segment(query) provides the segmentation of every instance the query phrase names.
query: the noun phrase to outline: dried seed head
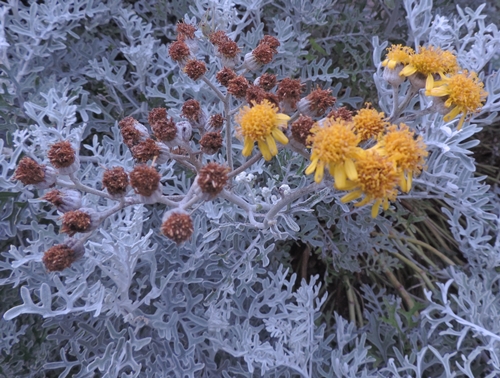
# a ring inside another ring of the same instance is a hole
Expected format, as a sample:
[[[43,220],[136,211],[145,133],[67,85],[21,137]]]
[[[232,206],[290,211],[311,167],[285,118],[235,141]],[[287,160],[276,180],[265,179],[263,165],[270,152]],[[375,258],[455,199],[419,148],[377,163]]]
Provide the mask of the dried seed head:
[[[74,246],[75,242],[74,244],[71,240],[63,244],[56,245],[48,249],[44,254],[42,261],[48,271],[61,271],[69,267],[77,260],[83,256],[84,250],[82,246]]]
[[[248,90],[247,88],[245,99],[246,101],[251,107],[256,104],[260,104],[266,97],[267,93],[261,87],[254,85],[249,85]]]
[[[131,148],[140,142],[150,137],[146,128],[136,120],[132,117],[126,117],[119,122],[120,130],[125,144],[130,148]]]
[[[199,170],[197,181],[200,188],[203,193],[208,194],[212,198],[219,194],[223,190],[227,183],[228,179],[227,172],[228,174],[228,168],[214,162],[211,162]]]
[[[327,116],[326,118],[332,118],[336,120],[343,120],[349,122],[351,122],[353,117],[353,113],[345,107],[340,107],[340,108],[332,110]]]
[[[275,74],[264,73],[259,77],[255,80],[254,84],[257,85],[262,88],[266,91],[269,91],[275,87],[277,82],[277,78]]]
[[[170,142],[174,140],[177,134],[177,129],[174,121],[170,118],[165,120],[161,120],[153,124],[152,125],[152,129],[156,138],[162,141],[166,142]]]
[[[62,221],[60,232],[65,233],[72,237],[75,233],[80,233],[87,232],[91,231],[97,227],[98,223],[98,217],[94,210],[86,208],[80,208],[82,209],[67,212],[61,217]]]
[[[293,122],[291,128],[291,132],[294,139],[298,142],[304,145],[307,145],[307,141],[308,137],[312,135],[311,130],[315,122],[312,118],[308,116],[300,115],[297,121]]]
[[[279,108],[279,100],[277,95],[273,93],[269,92],[266,92],[264,96],[264,100],[266,100],[273,104],[278,108]]]
[[[237,77],[237,75],[232,69],[225,67],[223,69],[219,71],[216,75],[216,79],[219,83],[225,87],[228,87],[230,80],[231,80]]]
[[[194,99],[190,99],[183,104],[182,109],[182,115],[186,118],[191,121],[198,122],[202,116],[202,110],[199,102]]]
[[[59,169],[62,168],[66,168],[72,165],[75,161],[76,154],[74,149],[69,141],[62,141],[56,143],[52,145],[48,152],[48,157],[51,163],[54,167]]]
[[[196,27],[193,25],[185,23],[178,23],[176,27],[179,39],[186,38],[190,39],[194,39],[195,37]]]
[[[153,160],[154,157],[158,157],[160,153],[160,149],[155,141],[151,139],[147,139],[139,143],[130,149],[135,160],[141,163],[145,163],[150,160]]]
[[[137,165],[130,174],[130,181],[131,185],[137,194],[147,197],[151,196],[159,187],[160,179],[160,175],[155,168],[150,167],[146,165]]]
[[[24,185],[37,184],[42,183],[45,178],[45,165],[40,165],[34,160],[28,157],[23,157],[19,162],[14,175],[13,179],[21,181]]]
[[[183,70],[187,75],[190,78],[195,81],[202,77],[206,72],[207,71],[205,63],[201,61],[193,59],[190,59],[186,64]]]
[[[209,38],[210,42],[216,46],[223,42],[230,40],[230,39],[224,31],[220,30],[210,34]]]
[[[209,121],[208,123],[211,130],[218,130],[222,128],[224,122],[224,118],[222,114],[218,113],[211,116],[210,115]]]
[[[216,153],[222,147],[223,141],[222,137],[220,132],[206,132],[200,140],[201,150],[206,154],[211,155]]]
[[[188,214],[179,212],[169,212],[165,214],[161,229],[162,233],[170,239],[179,244],[189,239],[194,231],[193,223],[190,216]]]
[[[278,85],[277,93],[279,100],[283,105],[282,107],[288,111],[292,111],[296,109],[296,104],[300,99],[300,95],[302,91],[302,85],[299,79],[284,78]]]
[[[259,41],[259,45],[266,44],[273,50],[275,54],[277,53],[277,49],[280,45],[280,43],[278,39],[274,37],[269,35],[266,35]]]
[[[122,167],[115,167],[106,170],[103,175],[102,183],[103,185],[111,196],[120,197],[124,196],[127,191],[129,182],[127,173],[125,171]]]
[[[169,48],[169,54],[171,58],[175,61],[179,63],[183,63],[184,62],[189,58],[190,54],[190,50],[186,43],[183,41],[179,40],[172,43]]]
[[[54,189],[44,195],[42,199],[47,201],[53,204],[58,210],[62,212],[66,212],[76,210],[80,208],[82,203],[81,200],[81,195],[79,191],[69,189],[65,189],[57,190],[59,189]]]
[[[238,76],[230,80],[228,84],[228,92],[237,98],[244,98],[249,85],[248,80],[242,76]]]
[[[154,108],[149,112],[148,119],[149,124],[152,125],[156,124],[157,122],[164,121],[167,119],[167,112],[165,108]]]
[[[335,103],[336,99],[332,94],[331,90],[323,90],[319,88],[312,91],[309,95],[299,101],[298,106],[298,110],[302,113],[311,116],[315,117],[319,117],[323,116],[327,109],[331,107]]]
[[[237,44],[232,40],[228,38],[228,39],[219,42],[217,46],[218,50],[218,51],[222,56],[226,58],[231,59],[235,58],[240,51],[240,50]]]
[[[265,43],[260,43],[251,53],[255,59],[260,65],[264,65],[270,63],[272,60],[274,56],[275,52],[275,50],[270,47],[271,46]]]

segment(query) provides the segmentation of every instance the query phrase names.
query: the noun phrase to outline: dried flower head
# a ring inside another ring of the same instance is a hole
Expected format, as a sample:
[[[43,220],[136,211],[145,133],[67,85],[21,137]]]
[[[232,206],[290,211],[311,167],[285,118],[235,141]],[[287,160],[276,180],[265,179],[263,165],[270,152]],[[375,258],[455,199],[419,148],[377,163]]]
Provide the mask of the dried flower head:
[[[165,214],[164,219],[165,219],[161,227],[162,233],[177,244],[181,244],[190,238],[194,231],[193,223],[190,216],[188,214],[179,212],[169,212]]]
[[[43,182],[45,178],[45,165],[38,164],[36,161],[28,157],[23,157],[19,162],[14,175],[13,179],[21,181],[25,185],[38,184]]]
[[[260,65],[264,65],[270,63],[272,60],[276,51],[269,45],[265,43],[260,43],[251,53],[255,59]]]
[[[261,87],[254,85],[249,85],[249,86],[246,92],[245,98],[246,102],[252,106],[254,105],[252,104],[259,104],[264,100],[267,93]]]
[[[273,74],[265,73],[260,76],[260,77],[256,79],[255,84],[262,88],[266,91],[269,91],[275,87],[277,83],[277,76]]]
[[[97,225],[95,213],[92,209],[86,209],[82,208],[82,209],[71,211],[69,211],[62,215],[62,224],[60,232],[65,233],[72,237],[75,233],[82,233],[92,231]]]
[[[52,165],[56,168],[66,168],[70,166],[75,162],[75,158],[76,154],[74,149],[69,141],[62,141],[56,143],[51,146],[48,152],[48,157]]]
[[[193,80],[197,80],[203,76],[206,72],[207,71],[205,63],[201,61],[194,59],[190,59],[186,64],[183,70],[187,75],[187,76]]]
[[[336,98],[332,94],[331,89],[325,90],[318,88],[313,90],[309,95],[299,101],[298,105],[298,109],[301,113],[315,117],[319,117],[323,116],[327,109],[331,107],[336,102]]]
[[[53,204],[58,210],[62,212],[66,212],[76,210],[80,208],[82,204],[80,192],[75,190],[67,189],[54,189],[45,194],[42,199],[47,201]]]
[[[216,79],[222,86],[226,87],[228,86],[230,81],[235,78],[237,77],[237,75],[232,69],[225,67],[223,69],[219,71],[216,75]]]
[[[360,109],[357,113],[352,119],[355,131],[361,137],[361,141],[367,140],[371,138],[375,138],[382,132],[388,124],[385,120],[385,114],[382,112],[378,112],[372,108],[370,103],[366,103],[366,108]]]
[[[280,45],[280,43],[278,39],[274,37],[269,35],[265,35],[259,42],[259,45],[265,44],[269,46],[273,51],[276,55],[277,52],[277,49]]]
[[[210,115],[209,121],[208,123],[210,128],[214,130],[218,130],[221,129],[224,123],[224,118],[222,114],[218,113],[211,116]]]
[[[200,145],[203,152],[210,155],[214,154],[219,151],[223,144],[223,140],[220,132],[206,132],[200,140]]]
[[[210,197],[214,197],[220,193],[227,184],[228,178],[227,174],[230,169],[212,161],[200,169],[197,180],[199,186],[202,192],[209,195]]]
[[[167,119],[167,112],[165,108],[153,108],[149,113],[148,117],[148,121],[150,125],[156,124],[158,122],[163,121]]]
[[[221,41],[217,44],[218,51],[222,56],[226,58],[231,59],[235,58],[240,51],[240,50],[236,42],[228,38],[227,40]]]
[[[152,129],[154,134],[157,139],[166,142],[170,142],[174,140],[177,134],[177,128],[175,122],[170,118],[158,121],[152,125]]]
[[[340,108],[332,110],[327,116],[327,118],[331,118],[335,119],[342,120],[349,122],[351,122],[353,117],[353,113],[345,107],[340,107]]]
[[[149,134],[146,128],[136,120],[132,117],[126,117],[119,122],[120,131],[125,144],[130,148],[137,144],[143,140],[149,138]]]
[[[209,39],[212,44],[216,46],[217,46],[222,43],[225,42],[229,41],[230,39],[224,31],[220,30],[219,30],[215,32],[214,32],[209,35]]]
[[[311,135],[311,129],[315,123],[313,119],[308,116],[300,115],[296,121],[292,123],[291,128],[291,132],[294,139],[301,144],[306,145],[308,139]]]
[[[72,246],[76,243],[67,242],[69,243],[59,244],[54,246],[50,248],[45,252],[43,256],[42,261],[48,271],[61,271],[69,267],[76,261],[83,256],[84,250],[82,246]]]
[[[160,155],[160,148],[154,140],[149,138],[139,143],[131,148],[132,155],[137,162],[144,163],[150,160],[152,160]]]
[[[113,196],[122,196],[126,194],[128,187],[129,182],[127,173],[125,171],[122,167],[112,167],[114,168],[108,169],[104,172],[102,182],[103,186],[107,189],[108,193]]]
[[[230,80],[228,84],[228,92],[237,98],[244,98],[249,85],[248,81],[245,77],[241,76],[234,77],[236,78]]]
[[[190,99],[183,104],[182,109],[182,115],[189,120],[191,120],[197,122],[199,121],[201,116],[202,116],[202,110],[200,104],[197,100],[193,99]]]
[[[278,85],[277,94],[280,102],[285,104],[282,106],[288,110],[295,110],[297,102],[300,100],[300,95],[302,91],[302,85],[299,79],[284,78]]]
[[[190,50],[189,48],[184,41],[178,40],[177,40],[170,45],[169,50],[169,54],[171,58],[175,61],[179,63],[182,63],[186,61],[190,56]]]
[[[278,109],[265,99],[261,104],[256,104],[251,108],[246,106],[241,109],[236,117],[236,120],[240,126],[238,132],[244,139],[244,146],[242,152],[243,156],[250,156],[255,142],[257,142],[260,150],[265,160],[269,160],[278,153],[276,142],[277,141],[283,144],[288,144],[288,139],[280,129],[280,127],[286,127],[288,121],[290,117],[284,114],[278,113]]]
[[[155,168],[144,165],[136,165],[130,175],[130,182],[132,187],[136,193],[141,195],[147,197],[151,196],[159,187],[160,180],[161,176],[156,170]]]
[[[178,39],[186,38],[193,39],[195,38],[196,27],[193,25],[181,22],[177,24],[176,29],[179,37],[182,37]]]

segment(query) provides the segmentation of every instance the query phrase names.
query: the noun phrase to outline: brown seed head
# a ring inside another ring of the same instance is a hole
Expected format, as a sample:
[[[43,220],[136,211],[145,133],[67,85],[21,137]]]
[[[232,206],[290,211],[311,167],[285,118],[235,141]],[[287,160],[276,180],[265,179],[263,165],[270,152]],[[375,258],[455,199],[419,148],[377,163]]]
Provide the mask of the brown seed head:
[[[161,229],[163,234],[176,243],[179,244],[189,239],[193,233],[194,229],[193,224],[191,218],[188,214],[180,213],[172,213],[163,223]]]
[[[284,78],[278,85],[277,94],[280,101],[284,101],[283,100],[291,102],[294,105],[300,100],[300,95],[302,91],[302,85],[299,79]],[[292,106],[293,109],[295,106]]]
[[[212,44],[216,46],[224,42],[230,41],[230,39],[224,31],[220,30],[210,34],[209,39]]]
[[[269,45],[264,43],[265,44],[259,44],[252,52],[252,54],[257,62],[263,65],[267,64],[271,62],[275,53],[275,52]]]
[[[252,107],[256,104],[260,104],[265,98],[267,94],[261,87],[254,85],[249,85],[248,90],[247,88],[245,99],[248,104]]]
[[[178,35],[180,38],[178,39],[185,38],[194,39],[195,37],[195,31],[197,30],[195,26],[190,24],[184,23],[178,23],[176,28],[177,30]]]
[[[218,45],[218,52],[225,57],[230,59],[236,57],[240,50],[237,44],[233,41],[229,39],[230,40],[220,42]]]
[[[217,152],[222,147],[223,141],[222,137],[220,132],[206,132],[200,140],[200,142],[201,150],[205,153],[211,155]]]
[[[42,183],[45,177],[44,165],[41,165],[32,159],[28,157],[23,157],[19,162],[14,175],[13,178],[20,181],[25,185],[34,184]]]
[[[51,203],[55,206],[57,207],[61,206],[64,202],[61,191],[56,189],[54,189],[45,194],[42,198],[42,199],[47,201]]]
[[[275,53],[277,53],[277,49],[280,45],[280,43],[278,39],[274,37],[269,35],[265,35],[259,42],[259,45],[263,44],[267,44],[274,52]]]
[[[152,195],[156,191],[159,186],[160,178],[160,174],[153,168],[146,165],[137,165],[130,174],[130,181],[131,185],[137,194],[148,197]]]
[[[266,91],[269,91],[276,86],[277,80],[277,79],[276,75],[267,73],[263,73],[259,78],[258,85]]]
[[[48,271],[61,271],[71,266],[81,255],[65,244],[60,244],[52,247],[47,250],[44,254],[42,261]]]
[[[343,120],[348,122],[352,121],[353,115],[353,113],[345,107],[340,107],[340,108],[332,110],[327,116],[327,118],[330,118]]]
[[[153,125],[160,121],[163,121],[167,119],[167,112],[165,108],[153,108],[149,113],[148,117],[148,121],[150,125]]]
[[[277,95],[273,93],[269,92],[266,92],[264,96],[264,99],[275,105],[278,109],[279,107],[279,100]]]
[[[310,109],[315,112],[317,116],[322,116],[328,108],[330,108],[336,102],[336,98],[332,94],[331,89],[325,90],[318,88],[312,91],[306,98],[310,103]]]
[[[301,115],[296,121],[292,123],[291,130],[292,135],[295,140],[304,145],[308,144],[307,143],[307,138],[312,135],[310,130],[313,126],[315,122],[312,118],[308,116]]]
[[[131,148],[132,155],[136,160],[137,162],[144,163],[160,155],[160,148],[154,140],[150,139],[146,139],[138,144]]]
[[[115,167],[106,170],[103,175],[102,184],[107,190],[109,194],[118,196],[119,195],[123,195],[126,193],[128,184],[129,183],[128,176],[124,169],[121,167]]]
[[[56,168],[65,168],[71,166],[75,161],[75,151],[69,141],[62,141],[56,143],[52,145],[48,152],[48,157],[52,165]]]
[[[165,119],[152,124],[152,129],[154,134],[158,139],[162,141],[169,142],[174,140],[177,134],[177,129],[174,121],[170,117],[169,119]]]
[[[134,126],[138,121],[133,118],[134,117],[129,116],[124,118],[118,124],[120,128],[126,127],[129,126]]]
[[[194,99],[190,99],[183,104],[182,109],[182,115],[189,120],[196,122],[198,122],[202,114],[200,103]]]
[[[184,66],[184,71],[187,75],[189,77],[193,80],[197,80],[203,76],[206,72],[207,71],[206,66],[204,62],[198,60],[192,59],[187,62],[185,68]]]
[[[247,79],[242,76],[238,76],[233,79],[230,80],[228,84],[228,92],[233,95],[237,98],[244,98],[249,85]]]
[[[198,184],[202,192],[208,194],[212,197],[214,197],[220,193],[223,190],[227,183],[228,179],[227,172],[228,174],[228,168],[214,162],[212,162],[201,168],[198,174]]]
[[[219,71],[216,75],[216,79],[219,83],[225,87],[229,86],[229,81],[237,77],[236,73],[232,70],[232,69],[225,67],[223,69]]]
[[[211,116],[210,115],[209,122],[209,126],[215,130],[222,128],[224,122],[224,118],[222,114],[218,113]]]
[[[169,54],[172,59],[177,62],[182,62],[186,60],[190,55],[190,51],[188,46],[182,41],[179,40],[172,43],[169,48]]]
[[[67,212],[61,217],[62,221],[62,226],[59,232],[66,233],[70,236],[72,236],[76,233],[83,232],[90,230],[91,222],[91,216],[87,213],[83,211],[79,210],[76,210]]]

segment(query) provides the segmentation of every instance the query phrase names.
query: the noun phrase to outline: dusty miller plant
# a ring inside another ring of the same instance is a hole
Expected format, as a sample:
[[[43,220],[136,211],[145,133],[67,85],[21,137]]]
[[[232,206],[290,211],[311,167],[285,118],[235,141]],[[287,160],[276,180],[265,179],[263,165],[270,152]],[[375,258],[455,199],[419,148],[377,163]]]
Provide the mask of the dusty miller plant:
[[[402,189],[380,214],[378,206],[353,207],[327,172],[319,183],[305,173],[310,163],[311,138],[302,143],[291,133],[300,113],[312,110],[301,101],[316,90],[327,97],[324,111],[310,114],[312,120],[323,126],[328,112],[333,117],[363,108],[355,89],[340,85],[349,75],[327,57],[312,59],[311,45],[318,51],[334,51],[337,40],[321,39],[332,32],[327,21],[338,12],[328,1],[289,1],[272,5],[265,1],[140,2],[71,0],[26,4],[12,0],[0,4],[0,70],[1,100],[0,213],[2,306],[0,371],[4,376],[117,377],[249,377],[253,376],[318,377],[497,376],[500,372],[500,305],[497,273],[500,263],[498,196],[476,175],[470,149],[478,143],[472,136],[497,120],[500,107],[500,77],[490,61],[498,58],[500,38],[496,25],[484,23],[482,9],[457,8],[452,16],[433,14],[431,0],[403,2],[408,22],[408,47],[435,46],[455,53],[461,68],[477,72],[488,95],[476,112],[469,115],[460,131],[458,117],[445,121],[434,105],[437,98],[415,90],[408,80],[391,87],[383,77],[386,42],[373,35],[373,83],[379,97],[370,99],[373,107],[385,113],[387,123],[404,124],[426,145],[425,164],[410,186]],[[436,250],[446,270],[434,267],[428,272],[412,261],[416,252],[396,226],[412,214],[401,202],[438,200],[466,266],[458,265]],[[418,303],[404,292],[397,296],[365,283],[355,293],[346,277],[350,321],[337,314],[344,309],[335,308],[329,322],[325,321],[328,295],[323,286],[332,272],[366,275],[373,271],[395,280],[391,272],[405,265],[419,274],[425,300]],[[275,154],[271,145],[248,148],[242,116],[264,105],[289,125]],[[298,240],[329,266],[324,277],[313,276],[296,283],[285,247]],[[107,184],[102,176],[115,166],[123,169],[132,187]],[[265,90],[253,83],[265,73],[274,74],[281,87]],[[242,80],[225,83],[220,72],[229,65]],[[299,97],[291,100],[282,83],[291,77]],[[208,133],[221,142],[202,151],[201,141]],[[22,176],[21,161],[29,158],[30,175]],[[176,22],[195,28],[194,35],[176,28]],[[47,193],[55,189],[56,202],[57,207],[47,203]],[[246,86],[255,90],[252,99],[237,91]],[[75,212],[85,224],[75,224],[67,214]],[[46,258],[48,250],[69,255]],[[362,146],[366,151],[375,145],[375,137]],[[66,166],[60,156],[76,158]]]

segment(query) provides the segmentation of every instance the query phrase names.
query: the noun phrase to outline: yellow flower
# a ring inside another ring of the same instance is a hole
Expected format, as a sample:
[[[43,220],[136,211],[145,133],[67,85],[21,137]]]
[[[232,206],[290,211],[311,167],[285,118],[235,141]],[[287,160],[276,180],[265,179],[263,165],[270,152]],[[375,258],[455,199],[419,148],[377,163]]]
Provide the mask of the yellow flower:
[[[415,140],[415,135],[406,124],[401,124],[400,126],[392,125],[388,127],[386,134],[382,136],[377,144],[372,148],[385,157],[386,157],[394,163],[399,175],[399,184],[403,192],[409,192],[411,188],[412,184],[413,175],[419,174],[423,168],[425,162],[424,158],[428,156],[425,143],[420,135]]]
[[[449,113],[445,115],[444,120],[449,121],[454,118],[459,114],[463,113],[456,129],[460,130],[467,114],[475,111],[482,106],[487,94],[483,89],[484,85],[477,76],[476,72],[469,72],[465,69],[463,72],[447,77],[443,77],[441,81],[435,82],[435,87],[428,91],[426,91],[426,95],[438,97],[446,97],[445,106],[452,109]]]
[[[258,144],[258,146],[265,160],[268,161],[278,153],[276,141],[282,144],[288,144],[288,139],[279,127],[286,127],[290,117],[285,114],[278,113],[278,109],[268,101],[264,100],[261,104],[256,104],[252,107],[246,106],[241,109],[236,117],[236,120],[240,126],[238,132],[244,139],[244,146],[242,152],[243,156],[248,156],[251,154],[255,140]]]
[[[387,123],[384,119],[385,116],[383,112],[377,112],[375,109],[371,108],[371,104],[367,103],[365,109],[359,110],[356,116],[352,119],[356,133],[361,137],[361,142],[377,136],[383,131]]]
[[[388,50],[386,55],[386,59],[382,62],[382,66],[387,67],[390,69],[394,70],[397,65],[401,63],[401,64],[406,65],[410,63],[410,58],[415,52],[411,47],[403,46],[399,44],[398,45],[394,45],[386,49]]]
[[[395,164],[388,157],[378,154],[376,150],[371,150],[366,151],[356,162],[356,166],[358,178],[352,182],[348,182],[344,187],[338,187],[337,182],[335,186],[339,189],[344,190],[353,190],[341,198],[341,202],[346,203],[365,196],[361,201],[355,204],[356,207],[363,206],[374,201],[371,212],[373,219],[377,216],[381,204],[383,209],[387,210],[389,206],[389,201],[395,201],[397,194],[398,174]]]
[[[434,87],[434,75],[439,74],[443,78],[445,74],[458,72],[459,68],[455,55],[448,51],[444,51],[437,47],[431,46],[427,47],[421,47],[419,52],[410,56],[410,61],[408,65],[406,65],[400,73],[401,76],[410,76],[416,73],[423,75],[426,79],[425,87],[427,91]]]
[[[323,178],[325,165],[327,166],[331,175],[335,178],[336,183],[340,185],[344,185],[347,177],[354,181],[357,177],[356,170],[353,159],[357,159],[363,150],[357,146],[360,141],[360,136],[355,134],[351,123],[338,119],[330,119],[324,119],[322,126],[316,124],[311,130],[312,135],[308,138],[308,142],[312,148],[311,157],[311,163],[306,170],[304,174],[310,174],[316,172],[314,178],[317,183],[321,182]]]

